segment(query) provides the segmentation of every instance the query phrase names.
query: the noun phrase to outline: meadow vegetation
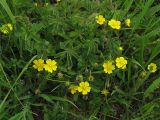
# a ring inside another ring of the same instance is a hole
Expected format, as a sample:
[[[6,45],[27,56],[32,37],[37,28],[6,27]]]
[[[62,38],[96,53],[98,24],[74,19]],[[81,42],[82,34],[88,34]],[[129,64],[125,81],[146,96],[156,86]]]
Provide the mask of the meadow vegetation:
[[[160,30],[160,0],[56,0],[0,0],[0,120],[160,120]]]

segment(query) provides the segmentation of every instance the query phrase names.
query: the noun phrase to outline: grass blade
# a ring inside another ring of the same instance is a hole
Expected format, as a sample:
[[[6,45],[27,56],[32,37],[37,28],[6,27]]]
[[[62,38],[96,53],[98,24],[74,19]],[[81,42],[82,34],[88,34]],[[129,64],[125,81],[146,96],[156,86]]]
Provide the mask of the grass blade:
[[[11,11],[6,1],[7,0],[0,0],[0,3],[1,5],[5,10],[12,21],[14,24],[16,22],[14,18],[14,16]]]
[[[43,98],[49,102],[52,103],[54,103],[53,100],[62,101],[63,102],[67,102],[71,104],[79,110],[79,108],[71,101],[65,98],[55,96],[51,96],[50,94],[50,96],[45,94],[40,94],[39,96]]]
[[[144,93],[144,97],[147,97],[158,88],[160,87],[160,78],[159,78],[154,81],[153,82],[147,89]]]

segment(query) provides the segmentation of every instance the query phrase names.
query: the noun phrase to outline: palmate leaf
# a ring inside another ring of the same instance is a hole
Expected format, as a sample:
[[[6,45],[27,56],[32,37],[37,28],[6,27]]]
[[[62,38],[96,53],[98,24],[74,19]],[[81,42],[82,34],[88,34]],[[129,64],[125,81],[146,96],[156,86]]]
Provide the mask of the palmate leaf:
[[[1,6],[4,8],[2,9],[6,9],[5,10],[12,21],[14,24],[16,22],[12,13],[6,1],[7,0],[0,0],[0,6]]]
[[[66,48],[64,48],[64,51],[60,52],[56,55],[56,57],[63,58],[65,58],[68,65],[68,66],[72,66],[73,64],[72,59],[75,58],[78,60],[79,58],[78,54],[76,53],[76,49]]]
[[[92,53],[95,53],[97,51],[98,45],[97,44],[98,40],[96,39],[92,40],[86,40],[86,42],[84,44],[84,48],[87,48],[87,56]]]

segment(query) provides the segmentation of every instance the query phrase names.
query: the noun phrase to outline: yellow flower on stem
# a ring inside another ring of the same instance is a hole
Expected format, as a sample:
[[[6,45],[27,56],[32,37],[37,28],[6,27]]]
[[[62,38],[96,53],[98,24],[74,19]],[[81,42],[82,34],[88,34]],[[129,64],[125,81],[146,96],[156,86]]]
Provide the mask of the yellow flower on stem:
[[[112,70],[115,70],[115,64],[114,66],[113,61],[109,60],[110,61],[107,61],[103,64],[104,72],[110,74],[114,71]]]
[[[107,89],[103,89],[101,92],[101,94],[105,95],[106,97],[108,95],[109,91]]]
[[[57,62],[54,60],[49,59],[45,61],[47,62],[46,63],[44,67],[46,71],[50,72],[51,74],[52,72],[57,70]]]
[[[96,18],[96,22],[101,25],[105,23],[105,18],[101,15],[97,15]]]
[[[154,63],[150,63],[148,66],[148,70],[153,73],[157,71],[157,65]]]
[[[80,83],[79,84],[78,91],[80,92],[84,95],[86,95],[90,92],[91,88],[88,82],[82,82]]]
[[[125,69],[127,64],[127,60],[123,57],[120,57],[116,58],[116,65],[118,68]]]
[[[70,88],[71,94],[75,94],[77,92],[78,88],[78,86],[74,85],[70,85],[69,90]]]
[[[37,69],[39,71],[43,71],[44,66],[45,64],[44,65],[44,60],[40,59],[38,60],[34,60],[33,63],[34,63],[33,68]]]
[[[108,25],[114,29],[120,29],[121,27],[121,22],[114,19],[111,19],[108,23]]]
[[[125,23],[129,28],[131,25],[131,20],[130,19],[126,19],[125,22]]]
[[[11,30],[12,32],[13,28],[12,24],[8,23],[9,24],[4,24],[0,29],[1,32],[5,34],[8,34]]]

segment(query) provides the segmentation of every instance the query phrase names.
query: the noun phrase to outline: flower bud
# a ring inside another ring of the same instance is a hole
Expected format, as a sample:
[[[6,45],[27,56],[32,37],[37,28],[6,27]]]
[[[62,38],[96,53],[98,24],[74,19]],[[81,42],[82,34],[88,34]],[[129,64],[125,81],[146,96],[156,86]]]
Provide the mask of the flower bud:
[[[66,86],[70,86],[70,81],[66,81],[65,84]]]
[[[63,73],[59,72],[58,74],[58,78],[63,78]]]
[[[83,81],[83,75],[79,75],[76,77],[76,81]]]
[[[94,79],[94,78],[91,74],[88,78],[89,81],[93,81]]]

